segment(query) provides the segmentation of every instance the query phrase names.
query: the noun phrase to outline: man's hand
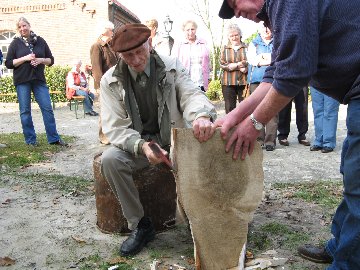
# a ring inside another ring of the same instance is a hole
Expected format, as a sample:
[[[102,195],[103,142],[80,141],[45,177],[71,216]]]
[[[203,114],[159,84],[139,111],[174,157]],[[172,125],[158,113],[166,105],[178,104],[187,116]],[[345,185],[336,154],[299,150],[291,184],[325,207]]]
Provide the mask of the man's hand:
[[[145,142],[142,146],[142,150],[145,155],[147,158],[150,164],[155,165],[163,162],[163,160],[161,158],[157,157],[155,153],[152,150],[149,145],[149,142]],[[158,145],[162,152],[165,156],[168,155],[168,152],[163,149]]]
[[[243,161],[247,154],[251,155],[254,149],[257,137],[258,137],[259,133],[254,127],[249,117],[248,117],[237,125],[227,140],[225,148],[225,151],[228,152],[233,148],[233,159],[236,160],[240,156]]]
[[[239,109],[236,108],[228,114],[223,117],[216,120],[212,126],[210,134],[211,137],[215,132],[216,130],[216,128],[221,127],[221,129],[220,133],[223,140],[227,140],[228,138],[228,134],[230,129],[237,125],[242,119],[242,116],[237,113],[237,110]]]
[[[211,133],[212,128],[212,124],[209,117],[200,117],[199,118],[193,121],[193,131],[195,138],[197,138],[199,142],[205,142],[211,138],[213,134],[214,133]]]

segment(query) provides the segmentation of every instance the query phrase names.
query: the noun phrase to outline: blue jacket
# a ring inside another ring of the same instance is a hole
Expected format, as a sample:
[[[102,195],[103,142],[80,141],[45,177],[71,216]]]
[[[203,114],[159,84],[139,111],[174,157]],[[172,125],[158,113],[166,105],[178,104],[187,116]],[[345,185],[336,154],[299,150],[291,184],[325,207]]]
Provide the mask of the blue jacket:
[[[250,83],[259,83],[261,82],[267,66],[260,66],[260,67],[249,65],[248,72],[248,76],[247,81]],[[256,49],[256,55],[264,53],[271,53],[273,46],[273,44],[272,39],[269,44],[266,44],[261,37],[260,34],[256,34],[258,35],[252,40],[252,42]]]
[[[268,20],[273,36],[272,64],[268,67],[264,75],[263,81],[271,83],[277,91],[289,97],[293,97],[309,83],[316,89],[346,105],[350,100],[360,98],[360,18],[359,14],[360,6],[360,1],[328,0],[312,0],[308,1],[298,0],[265,0],[265,5],[260,16],[264,15],[264,21]]]

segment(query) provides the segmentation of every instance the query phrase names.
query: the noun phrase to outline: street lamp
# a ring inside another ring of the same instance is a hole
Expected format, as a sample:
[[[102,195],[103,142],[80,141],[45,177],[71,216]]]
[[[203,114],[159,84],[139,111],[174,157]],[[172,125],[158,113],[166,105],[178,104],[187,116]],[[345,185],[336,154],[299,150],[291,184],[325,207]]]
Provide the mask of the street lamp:
[[[167,31],[167,36],[170,36],[169,32],[170,33],[172,29],[172,27],[173,22],[170,18],[169,15],[167,15],[165,21],[163,22],[166,33]]]

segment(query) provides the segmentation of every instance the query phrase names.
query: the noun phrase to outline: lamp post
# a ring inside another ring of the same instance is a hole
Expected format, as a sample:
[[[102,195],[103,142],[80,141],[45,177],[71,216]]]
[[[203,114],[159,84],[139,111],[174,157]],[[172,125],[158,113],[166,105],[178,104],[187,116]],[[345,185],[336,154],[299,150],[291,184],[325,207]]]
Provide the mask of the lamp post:
[[[170,18],[169,15],[167,15],[165,21],[163,22],[166,33],[167,31],[167,36],[170,36],[170,34],[169,34],[172,30],[172,26],[173,22]]]
[[[168,55],[171,55],[171,51],[174,43],[174,39],[170,36],[170,33],[172,30],[173,21],[170,19],[169,15],[167,15],[165,21],[163,22],[166,33],[167,33],[165,37],[163,38],[166,40],[168,47]]]

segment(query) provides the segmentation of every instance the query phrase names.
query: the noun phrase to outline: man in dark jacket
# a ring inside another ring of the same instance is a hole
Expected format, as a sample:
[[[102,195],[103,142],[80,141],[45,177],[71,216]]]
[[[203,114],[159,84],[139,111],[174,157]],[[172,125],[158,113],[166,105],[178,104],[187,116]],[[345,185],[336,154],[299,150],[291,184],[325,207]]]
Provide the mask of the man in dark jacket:
[[[100,81],[104,73],[113,66],[117,64],[118,58],[116,54],[112,49],[109,44],[113,36],[114,24],[109,21],[105,21],[98,24],[98,32],[99,36],[96,42],[92,45],[90,50],[90,54],[92,69],[92,75],[94,79],[94,86],[97,92],[100,90]],[[105,144],[109,144],[109,141],[103,133],[102,128],[101,117],[99,117],[99,137],[100,143]]]
[[[358,48],[360,41],[360,17],[358,13],[360,6],[360,1],[327,0],[329,1],[277,0],[225,0],[218,15],[223,18],[243,17],[256,21],[264,20],[270,28],[274,36],[274,45],[272,53],[272,63],[267,69],[259,87],[261,91],[256,91],[229,114],[215,122],[213,130],[220,125],[222,136],[227,139],[226,152],[234,145],[233,159],[237,159],[240,153],[242,160],[248,154],[252,153],[256,139],[263,126],[273,117],[298,93],[309,83],[320,91],[344,104],[348,104],[347,122],[348,134],[343,145],[340,171],[343,175],[344,189],[343,200],[339,206],[333,219],[332,228],[333,238],[328,241],[325,247],[320,248],[309,245],[299,248],[300,255],[315,262],[332,263],[327,270],[344,269],[360,269],[360,129],[360,52]],[[237,126],[231,136],[227,137],[230,128]]]

